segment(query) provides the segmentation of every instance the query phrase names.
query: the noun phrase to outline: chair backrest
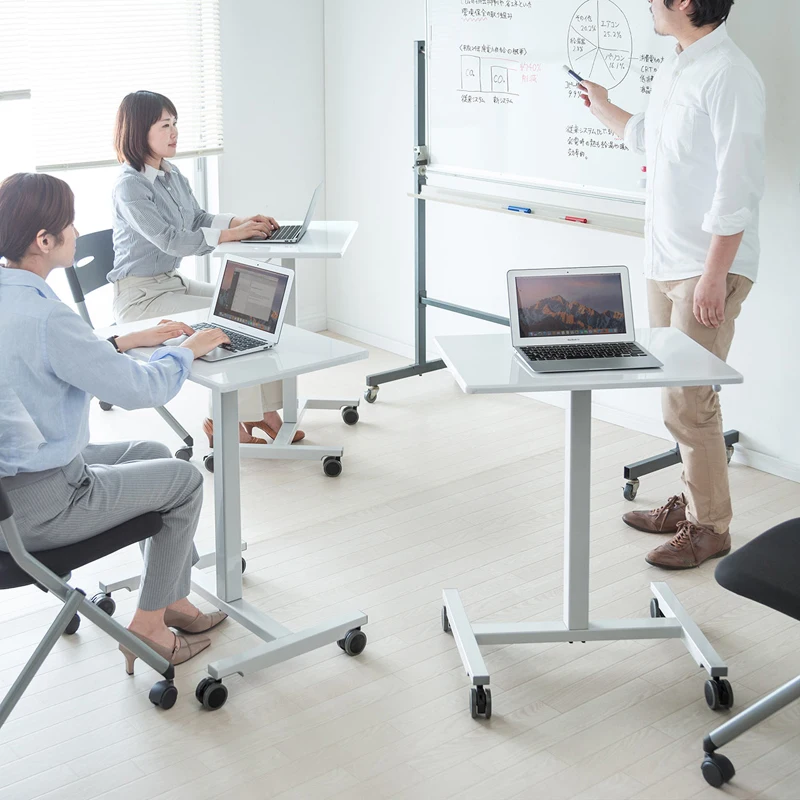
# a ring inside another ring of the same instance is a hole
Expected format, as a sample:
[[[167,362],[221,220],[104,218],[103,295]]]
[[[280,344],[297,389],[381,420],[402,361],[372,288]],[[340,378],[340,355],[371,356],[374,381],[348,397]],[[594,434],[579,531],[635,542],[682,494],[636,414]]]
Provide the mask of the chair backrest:
[[[71,293],[81,316],[88,324],[92,325],[85,303],[85,296],[106,285],[109,272],[113,269],[114,257],[112,230],[108,229],[77,237],[74,266],[67,268],[66,273]]]

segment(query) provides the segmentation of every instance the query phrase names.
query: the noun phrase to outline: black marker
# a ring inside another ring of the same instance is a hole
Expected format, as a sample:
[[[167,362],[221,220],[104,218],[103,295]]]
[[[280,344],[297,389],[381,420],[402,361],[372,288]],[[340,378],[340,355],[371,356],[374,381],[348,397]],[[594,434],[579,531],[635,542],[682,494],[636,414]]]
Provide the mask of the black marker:
[[[564,64],[563,68],[567,73],[579,83],[583,83],[583,78],[567,66]]]

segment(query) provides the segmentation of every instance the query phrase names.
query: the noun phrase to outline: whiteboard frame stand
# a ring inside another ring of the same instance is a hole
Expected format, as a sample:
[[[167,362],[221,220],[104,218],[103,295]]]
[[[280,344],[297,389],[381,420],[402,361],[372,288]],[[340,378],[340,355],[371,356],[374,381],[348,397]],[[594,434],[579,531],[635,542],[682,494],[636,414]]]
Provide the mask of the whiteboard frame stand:
[[[416,40],[414,44],[415,72],[415,99],[414,184],[415,222],[415,362],[410,366],[367,376],[364,396],[367,403],[374,403],[377,398],[380,385],[444,369],[446,364],[440,359],[428,360],[426,337],[427,333],[426,316],[427,306],[509,327],[511,322],[508,318],[428,297],[426,286],[426,200],[421,196],[427,182],[426,169],[428,164],[426,107],[427,87],[426,40]]]

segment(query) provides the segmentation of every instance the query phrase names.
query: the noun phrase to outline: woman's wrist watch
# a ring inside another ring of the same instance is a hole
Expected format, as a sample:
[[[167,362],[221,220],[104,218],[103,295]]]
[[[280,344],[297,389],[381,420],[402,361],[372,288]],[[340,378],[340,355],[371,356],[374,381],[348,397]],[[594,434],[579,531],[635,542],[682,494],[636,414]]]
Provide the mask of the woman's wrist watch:
[[[118,336],[115,335],[110,337],[109,336],[108,340],[114,347],[118,353],[122,353],[117,343]]]

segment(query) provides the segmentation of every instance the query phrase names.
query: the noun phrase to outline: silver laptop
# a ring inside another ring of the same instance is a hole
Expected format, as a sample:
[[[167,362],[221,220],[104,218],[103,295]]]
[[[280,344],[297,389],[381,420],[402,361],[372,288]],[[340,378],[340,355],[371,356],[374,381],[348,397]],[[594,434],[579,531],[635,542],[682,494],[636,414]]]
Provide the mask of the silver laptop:
[[[664,365],[636,342],[628,270],[625,266],[509,271],[508,284],[512,343],[518,356],[527,367],[537,373],[554,372],[573,372],[659,368]]]
[[[315,210],[324,182],[321,182],[317,187],[314,192],[304,220],[301,225],[281,226],[266,239],[259,239],[253,238],[242,240],[241,243],[256,244],[263,244],[267,242],[271,244],[281,243],[290,244],[298,243],[303,237],[307,231],[313,217]]]
[[[294,279],[294,271],[237,256],[227,255],[218,278],[216,289],[207,322],[194,325],[194,329],[220,328],[228,335],[230,343],[216,348],[201,358],[206,361],[217,361],[269,349],[275,346],[279,341]],[[177,337],[166,344],[180,344],[187,337]]]

